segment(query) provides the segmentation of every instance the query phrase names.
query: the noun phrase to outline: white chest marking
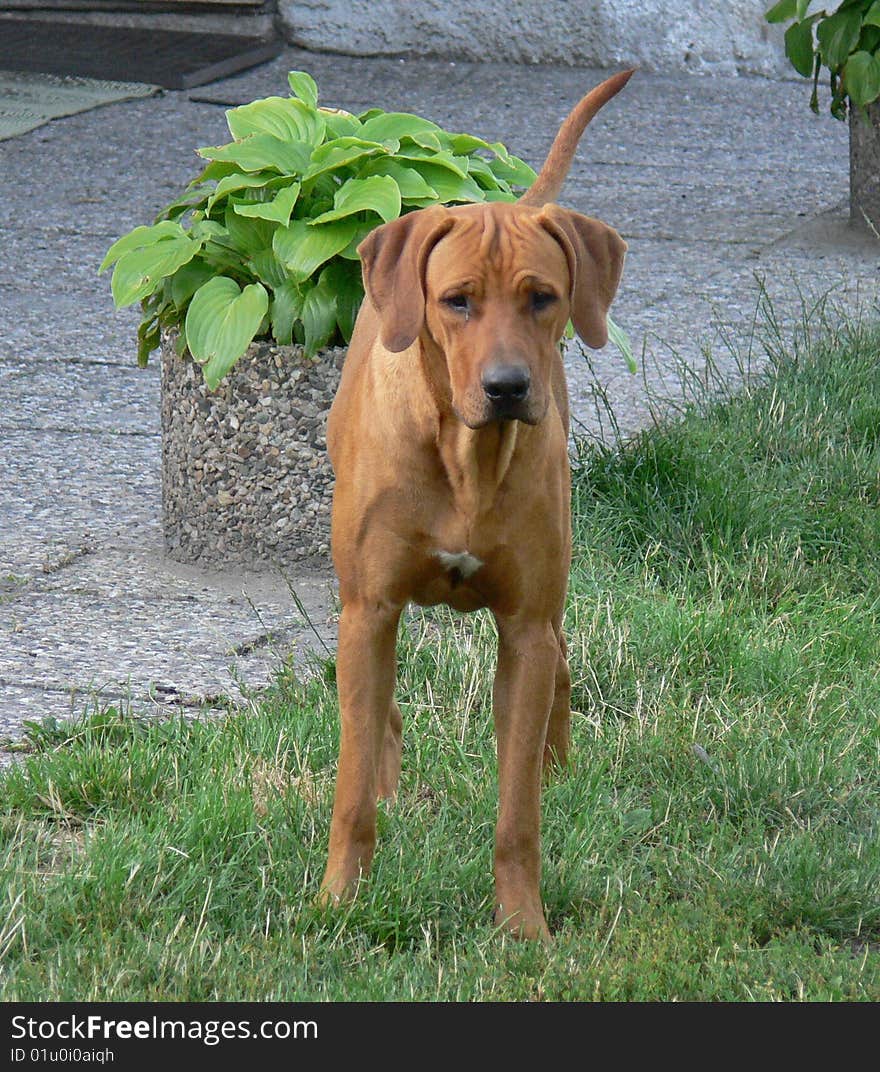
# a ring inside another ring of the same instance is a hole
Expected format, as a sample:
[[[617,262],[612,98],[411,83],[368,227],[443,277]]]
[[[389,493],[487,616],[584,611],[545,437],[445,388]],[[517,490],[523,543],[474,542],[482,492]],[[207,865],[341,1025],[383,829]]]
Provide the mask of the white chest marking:
[[[466,551],[455,553],[439,550],[434,553],[439,560],[444,569],[450,572],[457,571],[462,578],[468,578],[483,566],[483,561]]]

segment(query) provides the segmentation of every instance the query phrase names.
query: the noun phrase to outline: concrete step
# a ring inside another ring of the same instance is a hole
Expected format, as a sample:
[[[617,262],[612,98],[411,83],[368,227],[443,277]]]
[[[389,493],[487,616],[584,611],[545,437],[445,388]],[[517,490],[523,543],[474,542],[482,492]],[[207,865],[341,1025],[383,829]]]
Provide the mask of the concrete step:
[[[65,21],[97,25],[225,34],[253,37],[269,37],[275,33],[275,3],[271,0],[243,0],[234,4],[225,2],[165,4],[160,5],[113,3],[102,4],[87,0],[54,0],[50,10],[42,0],[3,0],[0,19],[26,19],[56,22]]]

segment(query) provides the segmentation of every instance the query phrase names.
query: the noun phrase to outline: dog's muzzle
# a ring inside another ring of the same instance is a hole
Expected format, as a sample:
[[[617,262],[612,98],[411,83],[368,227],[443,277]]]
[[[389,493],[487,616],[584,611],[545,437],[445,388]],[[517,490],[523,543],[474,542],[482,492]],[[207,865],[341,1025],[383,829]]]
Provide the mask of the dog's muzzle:
[[[510,418],[515,419],[522,414],[529,395],[531,378],[528,366],[517,364],[496,364],[486,369],[482,374],[481,383],[485,395],[490,405],[494,418]]]

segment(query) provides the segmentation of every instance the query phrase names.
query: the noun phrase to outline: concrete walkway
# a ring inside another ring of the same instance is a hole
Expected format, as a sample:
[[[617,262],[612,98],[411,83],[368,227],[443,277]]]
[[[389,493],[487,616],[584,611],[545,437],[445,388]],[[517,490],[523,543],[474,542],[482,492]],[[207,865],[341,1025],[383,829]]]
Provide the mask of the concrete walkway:
[[[448,127],[500,140],[534,164],[540,163],[560,120],[603,71],[335,57],[291,50],[277,61],[235,78],[191,91],[114,105],[53,123],[0,145],[0,591],[0,735],[20,736],[22,720],[80,711],[95,693],[145,711],[242,697],[265,683],[284,657],[300,658],[316,639],[294,604],[292,587],[329,644],[334,633],[330,574],[254,575],[211,573],[175,564],[163,556],[160,516],[158,367],[138,370],[133,356],[137,311],[114,312],[107,277],[97,278],[96,269],[112,239],[152,217],[196,171],[195,147],[226,141],[224,107],[286,90],[286,70],[307,69],[318,79],[323,102],[356,111],[373,106],[418,112]],[[675,394],[678,356],[698,366],[706,343],[724,369],[736,364],[717,338],[724,325],[742,343],[752,322],[758,290],[755,273],[763,274],[778,315],[786,325],[799,316],[801,298],[831,288],[842,305],[870,310],[877,299],[880,242],[858,238],[847,228],[847,131],[844,125],[810,113],[803,83],[639,73],[589,130],[562,202],[617,226],[631,246],[614,317],[648,353],[646,377],[653,390]],[[622,429],[631,431],[647,419],[646,387],[610,347],[593,358],[595,376],[606,386]],[[594,373],[575,347],[568,360],[574,415],[595,431]]]

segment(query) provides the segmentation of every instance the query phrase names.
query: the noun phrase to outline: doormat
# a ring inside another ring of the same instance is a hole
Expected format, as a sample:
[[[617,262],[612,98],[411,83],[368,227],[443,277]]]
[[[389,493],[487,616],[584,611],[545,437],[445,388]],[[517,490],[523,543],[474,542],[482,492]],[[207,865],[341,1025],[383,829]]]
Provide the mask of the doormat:
[[[20,19],[3,20],[0,36],[0,69],[36,72],[151,84],[170,89],[187,89],[239,72],[277,56],[284,48],[282,40],[200,32],[192,32]]]
[[[158,86],[138,83],[96,80],[87,78],[4,70],[0,70],[0,140],[11,138],[40,126],[53,119],[71,115],[114,102],[150,96],[160,91]]]

